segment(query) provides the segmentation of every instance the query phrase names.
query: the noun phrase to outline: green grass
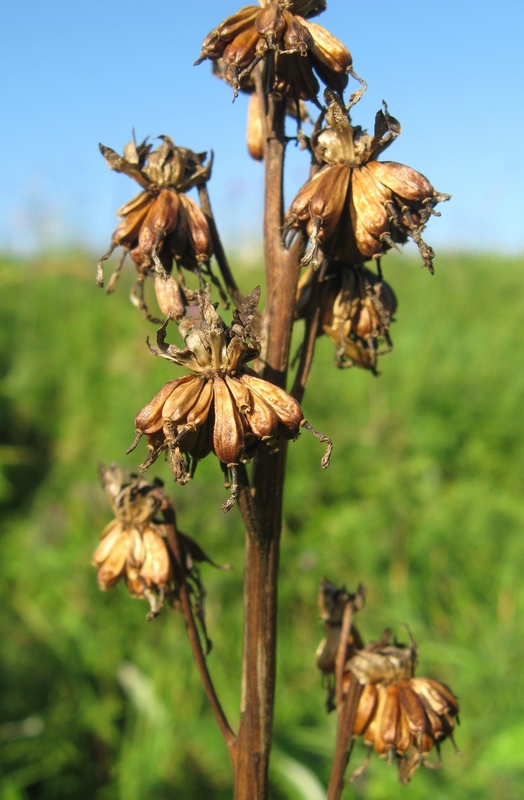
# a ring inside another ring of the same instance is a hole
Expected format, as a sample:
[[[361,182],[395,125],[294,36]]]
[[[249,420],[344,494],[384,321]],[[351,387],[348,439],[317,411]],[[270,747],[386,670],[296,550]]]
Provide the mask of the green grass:
[[[323,576],[352,588],[361,580],[368,588],[368,601],[357,622],[366,639],[377,638],[385,626],[393,626],[402,640],[406,622],[420,645],[420,672],[449,683],[460,697],[463,721],[457,733],[460,757],[445,743],[442,771],[419,770],[408,787],[399,786],[394,768],[374,757],[366,775],[347,790],[347,797],[394,800],[401,797],[465,800],[511,800],[524,794],[524,701],[522,617],[524,610],[523,562],[524,373],[521,369],[522,264],[516,259],[448,255],[439,259],[434,279],[405,257],[385,259],[386,278],[398,292],[399,306],[392,332],[395,349],[381,360],[379,379],[357,370],[336,371],[330,342],[319,340],[311,384],[303,405],[307,419],[336,442],[331,468],[320,470],[321,445],[305,434],[290,446],[280,588],[279,663],[272,784],[274,800],[315,800],[328,777],[336,720],[327,714],[313,654],[322,635],[316,603],[318,583]],[[232,797],[228,758],[194,671],[182,619],[169,611],[147,624],[145,604],[130,599],[123,586],[101,595],[90,560],[100,533],[112,516],[97,480],[98,460],[135,469],[143,455],[143,444],[130,456],[122,455],[133,439],[133,416],[174,373],[168,363],[150,356],[144,340],[155,331],[126,300],[130,277],[108,298],[94,284],[94,264],[82,254],[30,263],[2,260],[0,349],[0,495],[3,533],[0,539],[0,800],[64,800],[74,796],[95,800],[155,800]],[[225,517],[219,507],[225,497],[217,462],[209,456],[187,487],[173,486],[164,463],[151,469],[171,486],[182,530],[195,537],[216,561],[234,566],[227,573],[204,566],[209,633],[214,643],[209,665],[233,725],[238,718],[243,532],[236,510]],[[357,746],[353,763],[358,766],[364,752]]]

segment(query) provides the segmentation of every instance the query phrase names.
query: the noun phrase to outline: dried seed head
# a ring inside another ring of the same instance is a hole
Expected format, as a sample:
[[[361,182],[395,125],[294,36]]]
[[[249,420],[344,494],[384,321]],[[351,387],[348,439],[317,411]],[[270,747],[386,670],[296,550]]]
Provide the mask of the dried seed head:
[[[425,266],[433,273],[433,251],[422,239],[422,231],[438,203],[449,199],[449,195],[439,194],[424,176],[409,167],[393,162],[378,162],[376,157],[400,134],[400,125],[388,112],[386,104],[376,115],[374,135],[369,135],[359,127],[353,127],[342,101],[338,95],[327,89],[325,93],[327,108],[322,114],[310,141],[317,160],[322,166],[321,170],[301,188],[285,216],[284,227],[285,242],[290,242],[289,232],[298,229],[306,231],[309,237],[309,246],[302,260],[303,266],[319,264],[319,251],[331,258],[354,265],[378,258],[392,247],[411,238],[417,245]]]
[[[99,464],[100,481],[108,496],[116,518],[103,531],[100,542],[93,555],[92,564],[98,567],[98,582],[101,589],[106,591],[123,579],[132,597],[149,600],[150,608],[149,619],[157,615],[166,599],[173,604],[177,599],[177,581],[183,576],[191,587],[195,609],[205,634],[202,602],[204,594],[196,563],[202,561],[213,563],[193,539],[177,531],[175,512],[158,479],[148,483],[139,476],[123,472],[115,463],[108,467]],[[178,554],[171,548],[170,537],[178,538]]]
[[[261,294],[258,286],[245,300],[239,310],[234,312],[232,324],[227,327],[204,294],[200,294],[199,317],[185,317],[178,325],[185,342],[185,349],[165,343],[167,322],[157,331],[157,347],[150,346],[151,353],[191,370],[193,374],[169,381],[138,414],[135,421],[137,435],[132,450],[143,434],[148,438],[148,455],[141,468],[145,469],[164,451],[175,480],[182,484],[191,478],[198,461],[213,451],[225,467],[233,472],[239,464],[250,460],[257,446],[263,441],[273,447],[279,438],[294,439],[302,427],[313,430],[304,419],[299,403],[283,389],[256,376],[245,365],[260,354],[259,339],[250,327]],[[330,454],[331,442],[313,431],[320,441],[327,441]],[[327,466],[328,457],[322,465]]]
[[[440,742],[452,736],[459,708],[457,699],[445,685],[433,680],[414,676],[417,654],[417,649],[413,639],[410,645],[390,644],[390,631],[385,631],[381,640],[370,644],[352,656],[346,663],[346,673],[343,685],[347,692],[350,674],[356,677],[363,688],[360,698],[353,730],[353,737],[362,736],[365,744],[379,755],[396,762],[401,782],[407,783],[416,769],[421,765],[440,766],[440,762],[427,762],[427,757],[434,746],[439,753]],[[367,764],[367,758],[365,764],[353,773],[352,779],[360,774]]]
[[[225,20],[206,36],[197,64],[207,59],[216,62],[222,59],[225,66],[222,76],[233,86],[235,95],[248,84],[254,67],[262,61],[265,74],[263,83],[270,91],[282,96],[288,93],[305,100],[316,100],[319,86],[313,72],[328,86],[337,91],[342,91],[346,86],[349,74],[353,74],[351,56],[345,47],[322,27],[309,21],[308,17],[314,16],[324,10],[325,2],[316,0],[264,0],[261,4],[262,8],[255,6],[246,6]]]
[[[116,212],[122,219],[112,236],[111,248],[99,259],[97,278],[99,285],[103,286],[103,263],[117,247],[123,248],[123,254],[107,287],[107,292],[113,291],[128,252],[136,265],[138,274],[137,281],[132,291],[132,300],[148,318],[161,322],[150,316],[144,298],[143,284],[147,276],[157,274],[166,279],[172,271],[174,263],[200,275],[200,264],[208,264],[213,252],[212,239],[208,222],[198,205],[185,194],[192,187],[206,183],[211,173],[212,159],[206,164],[206,153],[197,154],[186,148],[176,146],[168,136],[160,136],[161,144],[155,150],[146,140],[137,146],[134,141],[125,146],[123,156],[100,144],[100,149],[110,168],[130,176],[139,183],[143,191]],[[179,293],[184,295],[184,285],[179,285]],[[183,297],[191,305],[191,295]]]

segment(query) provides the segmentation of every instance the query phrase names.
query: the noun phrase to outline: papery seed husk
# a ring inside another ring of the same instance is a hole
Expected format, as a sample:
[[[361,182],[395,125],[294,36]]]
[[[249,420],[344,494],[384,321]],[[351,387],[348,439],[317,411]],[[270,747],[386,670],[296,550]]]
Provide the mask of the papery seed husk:
[[[111,522],[103,531],[98,546],[93,554],[91,563],[96,566],[100,566],[105,561],[109,554],[115,546],[118,540],[123,534],[122,522],[117,519]]]
[[[155,277],[155,291],[158,305],[163,314],[176,320],[181,318],[185,312],[185,304],[183,296],[177,281],[172,274],[166,277],[156,274]]]
[[[226,66],[234,66],[240,71],[248,68],[252,63],[256,54],[255,48],[259,38],[258,33],[253,26],[239,33],[235,38],[225,49],[223,55],[223,60]]]
[[[142,565],[146,555],[146,551],[142,534],[136,525],[127,525],[128,537],[128,551],[127,562],[129,566],[140,568]]]
[[[352,170],[351,193],[354,210],[359,221],[371,235],[377,237],[387,230],[389,225],[389,216],[376,191],[376,183],[367,169],[357,167]]]
[[[374,715],[377,707],[377,698],[378,696],[376,686],[372,684],[366,684],[363,688],[360,697],[353,729],[353,736],[359,736],[364,734]]]
[[[122,530],[120,536],[115,542],[110,552],[103,562],[100,566],[97,576],[97,580],[99,585],[102,590],[106,590],[112,587],[118,583],[124,573],[125,569],[129,546],[129,542],[128,535],[126,530]]]
[[[375,178],[380,181],[398,196],[406,200],[415,201],[419,201],[425,198],[434,196],[435,192],[434,188],[424,176],[413,169],[404,165],[392,161],[386,162],[370,161],[367,165],[372,172]]]
[[[363,735],[363,739],[366,744],[372,745],[374,750],[380,755],[386,754],[388,750],[388,746],[383,742],[380,733],[380,726],[386,698],[386,690],[383,684],[376,684],[377,694],[377,704],[375,713]]]
[[[137,195],[118,209],[116,215],[123,218],[128,216],[132,213],[148,208],[155,198],[155,195],[148,191],[142,191]]]
[[[149,403],[138,413],[135,419],[135,426],[143,434],[151,434],[155,433],[161,429],[163,424],[162,413],[166,401],[174,390],[193,380],[195,376],[191,375],[187,375],[172,380],[165,384]]]
[[[399,718],[398,733],[395,748],[398,753],[405,753],[412,745],[416,744],[416,737],[414,737],[408,723],[408,717],[401,704],[400,706],[400,713]]]
[[[448,686],[430,678],[426,678],[425,682],[441,695],[448,704],[448,710],[453,713],[458,713],[459,709],[458,699],[454,695]]]
[[[158,234],[162,234],[164,238],[169,233],[175,230],[178,218],[179,198],[178,193],[173,190],[163,188],[150,208],[140,230],[139,239],[139,248],[144,259],[150,257]],[[161,250],[162,240],[157,244],[157,249]]]
[[[244,436],[242,423],[232,396],[223,378],[217,376],[213,377],[215,421],[213,435],[213,450],[221,462],[227,465],[239,463],[244,451]]]
[[[412,678],[412,686],[418,695],[426,699],[436,713],[440,715],[446,713],[453,708],[440,690],[439,684],[428,679],[417,677]],[[458,707],[454,697],[454,708]]]
[[[418,735],[422,733],[426,730],[428,725],[424,707],[417,695],[412,689],[409,681],[399,681],[397,685],[398,688],[399,700],[402,711],[406,718],[409,729],[414,735]]]
[[[185,195],[180,195],[180,202],[185,207],[188,223],[188,231],[192,242],[194,255],[198,261],[208,261],[211,257],[213,250],[209,225],[206,217],[198,205],[190,198]]]
[[[383,742],[391,748],[395,746],[398,737],[399,729],[399,721],[400,711],[397,686],[394,682],[386,688],[386,696],[381,716],[380,727],[380,736]]]
[[[148,204],[131,212],[119,223],[112,236],[112,240],[113,244],[124,247],[133,247],[138,241],[141,228],[149,212],[150,204]],[[153,203],[153,198],[150,198],[150,203]]]
[[[265,439],[275,435],[277,431],[279,420],[275,413],[265,400],[254,392],[250,392],[250,410],[246,412],[245,417],[250,429],[255,436],[261,439]]]
[[[207,419],[213,398],[214,394],[212,379],[206,379],[198,398],[194,405],[187,414],[186,424],[195,426],[195,428],[199,428],[204,422]]]
[[[270,4],[258,12],[255,21],[255,27],[259,35],[266,39],[270,45],[274,46],[281,37],[286,27],[286,23],[281,10],[277,4]]]
[[[185,422],[188,413],[197,401],[204,385],[204,378],[199,376],[191,375],[188,380],[176,387],[167,399],[162,410],[162,416],[164,420],[168,420],[173,424],[178,425]]]
[[[335,37],[323,27],[311,21],[300,18],[300,22],[305,26],[311,35],[312,39],[312,44],[309,49],[312,54],[325,66],[332,72],[346,74],[352,66],[352,59],[351,55],[345,46]]]
[[[251,395],[246,385],[241,382],[239,378],[226,375],[225,378],[226,383],[233,397],[237,408],[241,415],[244,415],[251,410]]]
[[[269,382],[257,377],[247,374],[242,374],[241,379],[248,387],[251,392],[257,395],[269,405],[281,423],[295,433],[297,432],[304,417],[299,404],[294,398],[283,389]]]
[[[141,574],[148,586],[156,588],[165,587],[169,585],[172,573],[170,560],[166,544],[160,535],[150,527],[144,530],[143,535],[146,555],[141,570]]]
[[[216,31],[222,40],[231,42],[238,34],[253,24],[257,16],[261,10],[259,6],[251,5],[242,8],[230,16],[218,25]]]
[[[339,222],[343,209],[348,189],[351,172],[350,168],[345,164],[338,164],[329,167],[329,169],[317,183],[315,191],[311,199],[309,210],[312,219],[319,217],[321,221],[322,240],[331,237]]]
[[[258,161],[262,160],[264,156],[264,148],[262,124],[262,117],[260,111],[260,105],[258,95],[254,93],[249,97],[247,120],[247,129],[246,134],[248,151],[252,158]]]
[[[317,188],[318,181],[324,177],[331,167],[327,166],[320,170],[310,179],[303,185],[295,197],[288,211],[285,216],[285,226],[293,225],[295,227],[297,222],[305,222],[310,219],[309,207],[312,198]],[[296,218],[296,222],[292,221]]]
[[[211,404],[207,418],[197,431],[197,436],[190,452],[191,457],[198,461],[206,457],[213,449],[213,436],[215,417],[213,404]]]
[[[313,45],[313,38],[303,19],[296,16],[287,10],[282,12],[285,23],[285,31],[283,35],[283,41],[285,49],[290,53],[296,52],[304,56]]]

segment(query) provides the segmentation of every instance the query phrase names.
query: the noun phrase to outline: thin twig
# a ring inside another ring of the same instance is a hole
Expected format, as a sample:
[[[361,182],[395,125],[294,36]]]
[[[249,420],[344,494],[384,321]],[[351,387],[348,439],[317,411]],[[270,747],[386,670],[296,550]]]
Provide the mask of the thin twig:
[[[211,708],[225,742],[231,755],[235,740],[235,735],[227,719],[217,695],[209,672],[201,641],[195,621],[188,587],[183,567],[183,559],[182,550],[174,521],[174,515],[171,508],[163,508],[169,545],[175,557],[175,569],[177,573],[175,577],[179,595],[181,608],[194,658]]]
[[[239,308],[244,298],[237,285],[229,265],[217,228],[212,210],[208,191],[206,184],[201,184],[198,188],[200,204],[203,212],[207,219],[211,234],[213,245],[214,254],[217,262],[228,293],[234,303],[236,308]]]

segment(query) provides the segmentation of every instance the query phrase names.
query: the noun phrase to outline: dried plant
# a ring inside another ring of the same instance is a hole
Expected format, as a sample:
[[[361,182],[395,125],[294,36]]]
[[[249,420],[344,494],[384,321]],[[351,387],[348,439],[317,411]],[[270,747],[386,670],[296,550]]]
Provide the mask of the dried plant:
[[[260,287],[243,298],[230,267],[215,224],[208,191],[212,161],[163,135],[157,148],[147,141],[125,145],[123,157],[101,144],[100,149],[109,167],[136,180],[141,192],[116,212],[121,219],[98,266],[97,281],[103,286],[103,265],[117,247],[123,250],[106,290],[113,291],[128,252],[138,274],[130,298],[148,320],[161,324],[150,353],[186,370],[181,376],[170,378],[135,418],[136,437],[129,454],[145,436],[148,449],[137,474],[125,474],[115,465],[99,471],[116,518],[105,529],[93,557],[102,590],[123,581],[132,596],[149,600],[151,619],[166,604],[183,613],[197,669],[231,758],[235,800],[267,799],[275,685],[277,585],[287,444],[305,428],[328,446],[320,465],[328,467],[333,443],[305,421],[302,406],[318,336],[327,335],[334,344],[337,367],[358,366],[376,374],[379,355],[392,349],[390,330],[397,304],[393,288],[383,279],[381,257],[411,239],[417,244],[423,264],[433,273],[434,252],[421,235],[437,204],[449,199],[413,168],[378,158],[400,133],[400,125],[383,104],[370,135],[351,120],[367,84],[354,72],[350,52],[336,37],[311,19],[325,9],[325,0],[261,0],[227,17],[205,37],[197,64],[210,60],[215,74],[238,92],[250,93],[247,132],[249,154],[264,164],[265,308],[259,309]],[[366,646],[352,619],[365,602],[363,586],[352,594],[323,579],[320,594],[320,612],[326,632],[315,656],[328,692],[327,709],[336,711],[338,722],[328,800],[341,797],[353,739],[361,737],[369,749],[397,764],[401,782],[407,782],[419,766],[436,765],[427,755],[453,736],[459,701],[445,684],[415,675],[417,646],[392,643],[390,632]],[[238,506],[246,531],[244,590],[244,638],[239,727],[233,730],[217,697],[208,666],[209,645],[203,611],[204,593],[196,563],[210,560],[194,540],[178,531],[173,504],[159,481],[147,482],[142,474],[162,454],[177,485],[191,480],[200,458],[216,455],[231,493],[222,511]],[[309,159],[309,174],[285,213],[283,196],[284,154],[289,141],[288,124]],[[293,387],[287,389],[292,327],[297,320],[304,321]],[[154,281],[160,317],[151,314],[144,295],[146,280]],[[175,322],[184,345],[166,343]],[[343,98],[350,76],[361,85],[349,98]],[[196,287],[188,288],[185,275],[195,274]],[[218,313],[215,293],[225,310]],[[316,117],[308,136],[305,127]]]

